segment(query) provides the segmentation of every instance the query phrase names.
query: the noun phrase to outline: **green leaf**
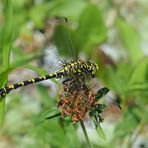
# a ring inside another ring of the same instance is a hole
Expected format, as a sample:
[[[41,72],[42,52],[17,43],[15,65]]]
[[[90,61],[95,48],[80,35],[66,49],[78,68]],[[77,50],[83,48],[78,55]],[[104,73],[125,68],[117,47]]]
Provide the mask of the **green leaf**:
[[[111,90],[116,90],[116,92],[120,94],[121,93],[124,91],[125,87],[126,83],[127,85],[127,79],[126,81],[127,77],[127,75],[126,76],[125,73],[126,70],[126,74],[128,74],[127,64],[118,64],[118,67],[116,71],[113,67],[109,66],[107,67],[108,69],[106,73],[104,74],[105,76],[105,80],[103,81],[106,81],[106,85],[111,88],[113,89]]]
[[[54,99],[50,99],[49,96],[49,92],[48,88],[47,90],[45,86],[41,85],[37,85],[37,89],[40,97],[41,98],[40,101],[41,101],[44,108],[48,108],[46,107],[51,108],[54,106],[56,106],[55,100]]]
[[[122,92],[125,96],[125,94],[129,95],[129,94],[134,92],[135,91],[141,91],[142,94],[144,90],[146,92],[148,89],[148,83],[147,82],[143,83],[145,82],[141,83],[136,82],[138,83],[129,84],[127,88]]]
[[[134,28],[127,23],[123,20],[122,19],[118,19],[116,23],[116,24],[118,31],[119,36],[122,43],[126,51],[130,61],[132,62],[136,62],[140,59],[142,58],[143,54],[141,49],[140,48],[140,38],[138,34],[134,29]]]
[[[93,52],[92,51],[92,48],[94,48],[94,46],[99,46],[97,45],[105,41],[107,37],[107,29],[104,22],[100,11],[96,5],[90,5],[86,7],[79,18],[79,25],[76,32],[77,32],[77,37],[76,35],[77,41],[77,45],[78,49],[84,50],[89,53]]]
[[[53,108],[51,109],[49,111],[49,109],[42,112],[40,117],[39,120],[41,122],[47,119],[50,119],[61,116],[61,113],[59,109],[57,108]]]
[[[43,55],[39,53],[32,53],[34,54],[30,54],[23,56],[25,57],[21,57],[16,60],[15,61],[15,62],[10,64],[10,67],[13,69],[24,66],[25,65],[27,65],[25,64],[31,61],[39,58]]]
[[[97,91],[97,95],[96,95],[95,99],[98,100],[102,98],[104,96],[110,91],[109,88],[105,87],[102,88]]]
[[[98,122],[98,125],[96,129],[98,134],[99,134],[100,137],[104,140],[106,140],[106,136],[100,124]]]
[[[138,107],[131,107],[124,113],[123,118],[118,124],[115,129],[115,133],[114,136],[117,137],[121,137],[121,138],[128,135],[128,134],[130,135],[132,134],[134,129],[136,129],[136,128],[139,123],[141,119],[142,112],[141,111]]]
[[[51,9],[49,14],[53,16],[63,16],[67,18],[70,18],[70,20],[76,20],[79,16],[85,7],[86,6],[86,2],[85,1],[75,0],[66,0],[58,1],[60,0],[55,0],[52,2],[53,6],[52,9]],[[50,4],[51,6],[51,3]]]
[[[98,120],[97,121],[97,116],[95,117],[96,116],[92,117],[93,122],[95,126],[96,130],[100,137],[104,140],[106,140],[106,136],[103,131],[101,126]]]
[[[30,14],[30,17],[33,22],[34,22],[37,27],[43,27],[43,25],[46,15],[45,15],[47,12],[48,8],[46,3],[43,3],[39,5],[34,5],[34,7],[32,7],[32,8],[29,14]]]
[[[148,58],[147,57],[143,57],[141,61],[139,61],[136,63],[134,65],[133,70],[132,68],[131,72],[129,76],[129,80],[128,83],[130,84],[140,82],[145,82],[147,78],[146,74],[148,66]]]
[[[2,43],[3,39],[2,34],[3,28],[4,27],[0,26],[0,66],[1,68],[2,60],[2,52],[3,46],[2,48],[3,41]]]
[[[6,70],[0,74],[0,87],[3,87],[3,84],[6,82],[8,74],[13,70],[10,68]]]
[[[41,68],[33,66],[34,65],[26,65],[22,67],[29,69],[30,69],[41,75],[45,75],[49,73],[48,72]]]

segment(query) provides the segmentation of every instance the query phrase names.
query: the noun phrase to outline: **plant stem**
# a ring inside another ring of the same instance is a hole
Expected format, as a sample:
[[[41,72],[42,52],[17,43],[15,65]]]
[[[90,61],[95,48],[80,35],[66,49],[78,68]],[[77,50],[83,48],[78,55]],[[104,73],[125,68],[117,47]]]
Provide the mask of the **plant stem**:
[[[80,121],[80,124],[81,126],[85,137],[88,145],[90,147],[88,148],[92,148],[92,146],[89,139],[85,126],[83,121]]]

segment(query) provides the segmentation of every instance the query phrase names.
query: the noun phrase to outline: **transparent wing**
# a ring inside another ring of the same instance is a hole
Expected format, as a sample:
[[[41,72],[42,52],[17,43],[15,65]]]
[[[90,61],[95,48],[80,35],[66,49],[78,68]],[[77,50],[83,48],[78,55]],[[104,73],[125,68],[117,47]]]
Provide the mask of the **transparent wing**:
[[[104,99],[106,106],[109,106],[107,107],[111,106],[115,106],[120,109],[121,109],[121,108],[120,104],[115,100],[117,99],[113,99],[110,95],[106,94],[104,97]]]
[[[44,53],[44,62],[46,62],[47,63],[49,68],[49,72],[54,72],[62,67],[62,65],[73,59],[76,59],[77,57],[75,49],[73,47],[72,41],[70,35],[70,31],[68,28],[68,24],[66,20],[64,18],[60,17],[58,18],[56,18],[49,20],[47,26],[45,30],[45,36],[47,40],[47,48],[45,48]]]
[[[58,51],[57,48],[53,45],[51,45],[47,47],[44,52],[45,56],[44,57],[44,61],[47,65],[49,74],[50,73],[53,73],[60,69],[62,67],[63,63],[63,62],[59,54],[58,55]]]
[[[98,100],[102,98],[104,99],[102,99],[106,107],[104,109],[102,115],[105,116],[114,117],[118,117],[121,113],[121,108],[120,106],[114,98],[115,97],[111,97],[111,94],[107,94],[109,93],[109,89],[106,87],[99,89],[97,93],[96,98]]]
[[[120,107],[118,108],[121,108],[119,104],[118,104],[116,100],[111,97],[111,94],[108,95],[109,91],[110,91],[109,88],[105,87],[104,87],[100,89],[99,89],[97,93],[96,98],[98,100],[102,98],[103,97],[104,98],[104,102],[106,106],[115,105]]]
[[[112,119],[110,120],[115,120],[119,119],[119,118],[121,115],[121,107],[120,106],[115,99],[114,99],[108,95],[107,95],[105,96],[104,97],[104,101],[106,106],[102,114],[103,118]]]
[[[73,31],[69,28],[68,24],[69,26],[69,24],[66,18],[62,17],[57,17],[56,19],[55,32],[54,30],[53,42],[56,46],[59,52],[59,54],[63,57],[70,59],[73,58],[71,59],[75,58],[73,59],[77,58],[77,54],[75,49],[74,48],[73,43],[72,41],[70,32]]]

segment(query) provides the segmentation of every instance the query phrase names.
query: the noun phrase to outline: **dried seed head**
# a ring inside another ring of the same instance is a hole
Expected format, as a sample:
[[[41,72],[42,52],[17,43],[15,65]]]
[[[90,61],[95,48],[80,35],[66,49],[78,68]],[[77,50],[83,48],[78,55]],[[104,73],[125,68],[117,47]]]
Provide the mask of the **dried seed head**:
[[[81,89],[77,91],[72,91],[69,92],[67,88],[66,89],[67,85],[63,85],[63,88],[60,94],[60,99],[58,103],[58,107],[60,108],[61,112],[64,117],[67,116],[71,117],[73,123],[84,120],[86,116],[86,114],[93,110],[94,110],[95,106],[97,102],[95,100],[95,96],[92,90],[86,89]]]

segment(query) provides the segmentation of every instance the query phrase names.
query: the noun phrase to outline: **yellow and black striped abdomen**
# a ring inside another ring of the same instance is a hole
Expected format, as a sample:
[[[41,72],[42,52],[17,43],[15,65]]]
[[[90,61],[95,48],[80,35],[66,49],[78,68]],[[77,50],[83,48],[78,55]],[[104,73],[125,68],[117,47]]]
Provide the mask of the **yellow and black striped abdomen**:
[[[53,78],[64,78],[62,77],[68,78],[77,79],[77,76],[79,79],[79,77],[83,78],[92,77],[96,71],[97,69],[97,65],[94,63],[90,62],[86,62],[79,60],[74,60],[76,61],[72,61],[64,65],[62,69],[52,74],[47,74],[49,75],[42,76],[28,80],[24,81],[11,85],[4,87],[6,88],[1,88],[0,91],[0,97],[3,96],[4,96],[9,93],[9,92],[13,90],[21,87],[24,86],[35,83],[45,80]]]
[[[42,76],[28,80],[16,83],[12,85],[10,85],[0,89],[0,97],[3,96],[4,96],[9,93],[9,92],[13,90],[21,87],[24,86],[35,83],[45,80],[53,78],[54,78],[58,75],[55,73],[54,74],[50,74],[43,76]]]

